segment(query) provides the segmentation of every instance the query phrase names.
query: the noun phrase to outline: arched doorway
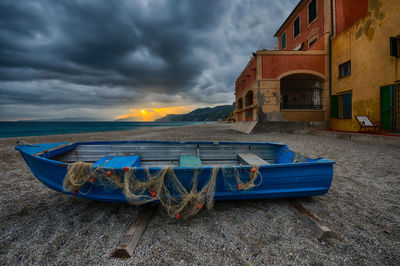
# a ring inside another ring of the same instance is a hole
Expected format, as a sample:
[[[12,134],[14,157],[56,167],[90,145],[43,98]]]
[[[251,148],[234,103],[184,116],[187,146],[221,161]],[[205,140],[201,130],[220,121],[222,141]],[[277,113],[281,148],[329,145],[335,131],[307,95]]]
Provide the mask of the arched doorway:
[[[253,96],[253,92],[254,91],[250,90],[246,93],[245,98],[245,107],[247,107],[252,106],[254,102]],[[250,121],[254,120],[253,114],[254,114],[253,108],[252,108],[245,110],[245,119],[246,121]]]
[[[243,107],[243,102],[241,96],[238,100],[238,110],[241,110]]]
[[[246,93],[245,100],[245,105],[246,107],[249,106],[253,105],[253,92],[254,91],[250,90]]]
[[[324,81],[323,79],[315,75],[309,74],[294,74],[287,76],[283,77],[280,81],[281,102],[280,107],[281,110],[319,110],[323,109],[322,98],[323,85]]]

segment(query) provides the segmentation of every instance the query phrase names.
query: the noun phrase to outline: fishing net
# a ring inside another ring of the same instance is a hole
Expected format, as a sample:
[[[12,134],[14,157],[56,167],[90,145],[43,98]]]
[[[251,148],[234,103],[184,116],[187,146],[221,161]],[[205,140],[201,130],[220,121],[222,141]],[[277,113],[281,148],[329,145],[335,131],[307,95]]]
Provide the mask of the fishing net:
[[[82,162],[76,162],[69,165],[63,184],[64,191],[71,191],[75,194],[80,193],[89,193],[92,186],[100,186],[106,191],[112,191],[118,189],[122,191],[127,201],[132,204],[139,205],[157,201],[166,211],[169,216],[177,218],[183,217],[186,218],[197,214],[204,206],[210,209],[213,207],[215,193],[218,179],[222,182],[226,190],[233,191],[245,191],[259,185],[262,181],[258,165],[251,165],[250,171],[246,166],[241,168],[213,166],[212,168],[196,168],[189,174],[186,171],[183,178],[178,178],[172,166],[170,166],[157,170],[146,168],[130,168],[126,167],[121,170],[110,169],[98,167],[90,163]],[[80,191],[84,186],[90,188],[86,191]],[[205,175],[208,176],[208,180],[204,180]],[[203,177],[199,182],[199,176]],[[256,185],[257,178],[259,180]]]

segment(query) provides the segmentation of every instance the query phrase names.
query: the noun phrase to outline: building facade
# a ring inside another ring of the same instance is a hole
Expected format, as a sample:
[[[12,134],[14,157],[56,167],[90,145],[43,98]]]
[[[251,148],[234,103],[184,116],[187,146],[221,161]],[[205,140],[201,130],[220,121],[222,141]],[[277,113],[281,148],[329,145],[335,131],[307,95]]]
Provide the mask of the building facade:
[[[336,130],[359,131],[359,125],[355,117],[356,115],[363,116],[368,115],[372,121],[380,121],[382,130],[400,130],[400,0],[384,0],[345,1],[336,1],[336,34],[332,39],[332,109],[331,128]],[[357,9],[357,13],[352,12]]]
[[[329,121],[329,51],[328,42],[331,28],[330,9],[330,0],[302,0],[297,6],[278,30],[275,35],[278,41],[278,50],[258,50],[240,75],[236,81],[235,95],[236,101],[236,118],[238,122],[245,121]]]
[[[243,71],[236,80],[235,87],[236,108],[235,113],[237,122],[252,121],[269,122],[267,121],[326,122],[332,129],[356,131],[360,128],[354,115],[369,115],[373,121],[381,120],[383,129],[399,129],[399,112],[400,100],[399,83],[400,75],[399,68],[400,4],[399,0],[301,0],[276,33],[277,43],[277,50],[257,50]]]

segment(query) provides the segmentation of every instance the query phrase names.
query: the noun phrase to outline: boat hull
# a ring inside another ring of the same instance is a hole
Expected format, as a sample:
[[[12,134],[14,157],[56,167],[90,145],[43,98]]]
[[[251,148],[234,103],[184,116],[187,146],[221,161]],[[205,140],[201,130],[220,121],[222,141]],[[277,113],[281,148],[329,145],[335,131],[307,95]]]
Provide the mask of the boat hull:
[[[327,193],[330,187],[333,176],[333,161],[325,159],[318,159],[318,160],[296,163],[278,163],[262,165],[259,166],[259,176],[256,181],[257,186],[247,190],[241,190],[233,189],[226,184],[233,180],[227,180],[227,176],[224,172],[224,166],[221,166],[216,179],[215,201],[232,200],[261,199],[264,198],[281,198],[315,196],[323,195]],[[25,146],[16,146],[34,175],[46,186],[56,191],[66,194],[73,195],[71,191],[64,191],[63,182],[67,172],[68,163],[58,161],[47,158],[59,153],[74,149],[78,144],[75,143],[53,151],[43,153],[39,152],[45,148],[38,145],[36,150]],[[79,191],[75,196],[88,199],[111,202],[128,202],[120,188],[105,187],[97,183],[93,183],[88,182]],[[199,168],[189,167],[174,167],[174,171],[179,180],[187,190],[191,189],[193,175],[195,171],[199,171],[198,182],[198,188],[201,189],[208,181],[211,175],[213,169],[212,165]],[[239,165],[234,167],[239,174],[244,183],[249,176],[250,166]],[[144,180],[146,177],[145,168],[136,167],[132,169],[136,178]],[[159,167],[149,167],[149,172],[154,173],[162,169]],[[123,169],[109,169],[121,176],[123,176]],[[232,169],[231,165],[226,169]]]

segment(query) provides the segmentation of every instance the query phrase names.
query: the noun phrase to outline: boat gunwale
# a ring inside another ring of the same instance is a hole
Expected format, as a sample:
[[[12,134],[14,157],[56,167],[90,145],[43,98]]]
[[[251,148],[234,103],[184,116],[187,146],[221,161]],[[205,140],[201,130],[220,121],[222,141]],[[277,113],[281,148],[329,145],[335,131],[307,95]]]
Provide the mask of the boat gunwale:
[[[15,149],[29,156],[42,160],[47,163],[53,165],[67,167],[73,163],[60,161],[49,159],[53,157],[75,149],[77,146],[84,145],[101,145],[114,144],[118,145],[123,144],[178,144],[186,145],[184,144],[227,145],[245,145],[268,146],[272,145],[290,148],[286,145],[281,143],[271,142],[243,142],[209,141],[150,141],[143,140],[139,141],[99,141],[77,142],[72,142],[68,145],[64,145],[59,148],[56,147],[51,151],[37,155],[31,154],[23,150],[24,145],[17,145]],[[324,158],[318,158],[318,161],[307,162],[263,164],[259,164],[259,169],[265,169],[287,167],[310,166],[314,165],[335,164],[335,161]],[[216,166],[190,167],[173,166],[173,170],[178,170],[185,171],[199,169],[205,169],[209,170],[214,168]],[[252,165],[241,165],[225,166],[223,165],[219,168],[226,168],[249,169]],[[164,169],[165,167],[140,167],[131,167],[135,170],[142,170],[147,169],[157,171]],[[101,167],[101,169],[118,170],[122,170],[122,168],[117,168]]]

